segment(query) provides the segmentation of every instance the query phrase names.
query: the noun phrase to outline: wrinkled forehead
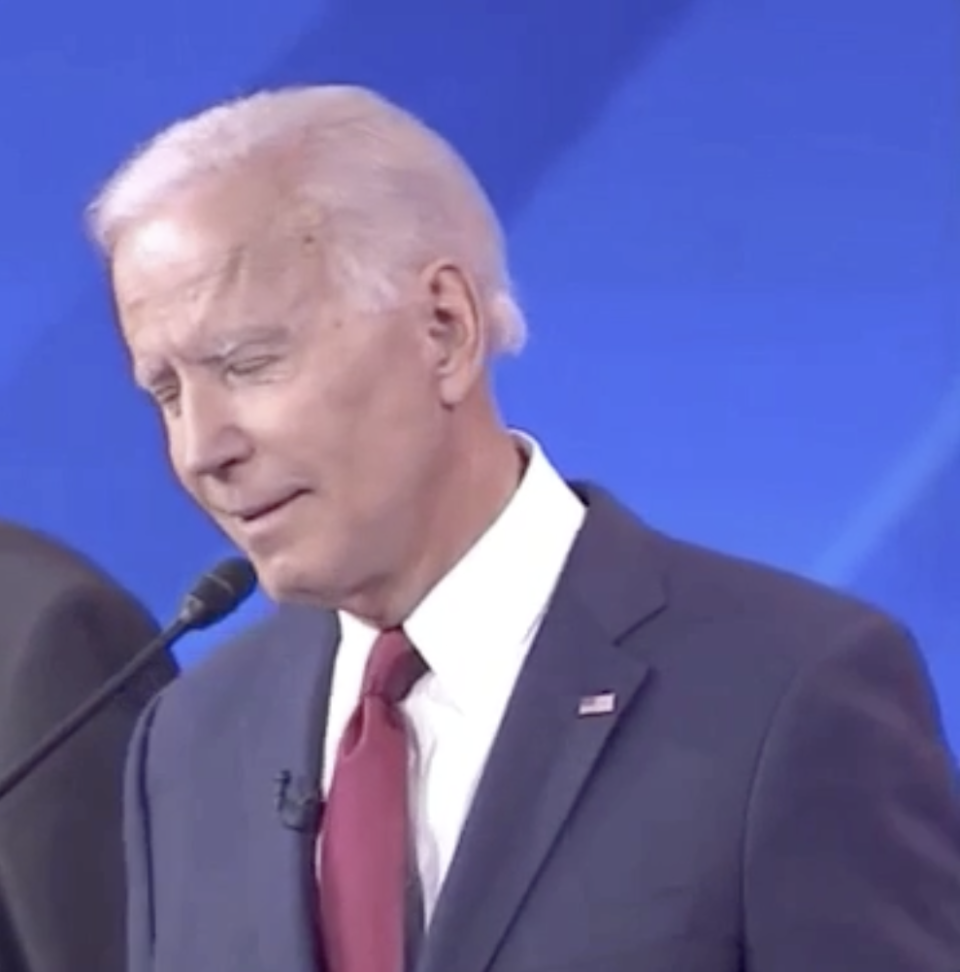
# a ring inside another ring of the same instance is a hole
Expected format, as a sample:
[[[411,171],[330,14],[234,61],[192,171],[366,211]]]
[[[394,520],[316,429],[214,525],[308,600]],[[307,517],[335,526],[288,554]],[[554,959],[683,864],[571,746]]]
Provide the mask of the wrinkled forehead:
[[[288,335],[315,315],[311,307],[317,292],[310,285],[310,263],[290,240],[281,241],[269,233],[237,234],[229,224],[181,213],[161,215],[132,231],[118,244],[112,268],[113,286],[121,331],[138,378],[164,373],[176,364],[207,361],[225,356],[249,334],[283,329]]]
[[[173,314],[182,315],[187,307],[197,316],[206,309],[229,316],[248,308],[250,313],[264,313],[259,305],[287,298],[291,290],[317,277],[321,241],[316,230],[309,232],[295,224],[277,218],[269,206],[234,193],[219,193],[187,198],[159,210],[125,231],[117,242],[110,268],[114,294],[125,336],[146,322]]]
[[[259,275],[276,275],[296,262],[297,234],[293,228],[284,231],[268,209],[253,205],[248,201],[222,193],[211,198],[187,199],[157,210],[131,227],[118,239],[111,264],[111,274],[118,305],[127,312],[149,305],[155,305],[228,282],[251,281]]]
[[[160,315],[167,309],[223,290],[250,270],[253,264],[250,241],[222,231],[218,225],[178,213],[163,213],[128,230],[117,245],[111,265],[111,278],[117,306],[124,324],[131,324],[144,317]]]

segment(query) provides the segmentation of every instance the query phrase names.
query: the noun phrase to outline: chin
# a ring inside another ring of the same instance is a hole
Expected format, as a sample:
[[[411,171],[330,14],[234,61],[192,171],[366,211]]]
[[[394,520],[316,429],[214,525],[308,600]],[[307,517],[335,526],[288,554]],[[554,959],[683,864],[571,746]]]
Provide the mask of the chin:
[[[315,566],[311,569],[302,559],[291,555],[276,555],[254,561],[262,589],[271,600],[279,604],[296,604],[328,609],[336,607],[337,597],[317,575]]]

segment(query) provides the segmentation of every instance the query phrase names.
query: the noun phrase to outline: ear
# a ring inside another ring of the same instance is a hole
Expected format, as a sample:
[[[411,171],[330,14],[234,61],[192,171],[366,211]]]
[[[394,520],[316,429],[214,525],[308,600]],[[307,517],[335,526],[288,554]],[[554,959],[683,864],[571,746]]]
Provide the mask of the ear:
[[[436,380],[444,405],[454,407],[463,401],[481,378],[486,367],[487,355],[486,328],[480,300],[475,286],[467,273],[455,263],[445,260],[434,262],[425,269],[422,276],[428,309],[427,334]]]

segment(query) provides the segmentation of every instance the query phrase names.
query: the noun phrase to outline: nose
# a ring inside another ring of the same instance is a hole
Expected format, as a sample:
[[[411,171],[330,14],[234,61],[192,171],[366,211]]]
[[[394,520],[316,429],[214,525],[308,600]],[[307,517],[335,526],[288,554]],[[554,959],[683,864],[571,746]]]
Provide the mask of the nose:
[[[182,395],[179,413],[170,426],[170,447],[174,466],[182,479],[194,481],[200,478],[214,477],[222,478],[248,458],[253,450],[250,438],[224,396],[193,390]]]

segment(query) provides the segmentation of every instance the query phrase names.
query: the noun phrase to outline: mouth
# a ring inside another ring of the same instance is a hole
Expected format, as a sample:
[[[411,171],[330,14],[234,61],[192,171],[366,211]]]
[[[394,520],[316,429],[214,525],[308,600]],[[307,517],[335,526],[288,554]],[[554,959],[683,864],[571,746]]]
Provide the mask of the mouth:
[[[282,512],[303,494],[301,490],[278,499],[244,508],[231,512],[230,516],[244,526],[250,526],[265,521]]]

